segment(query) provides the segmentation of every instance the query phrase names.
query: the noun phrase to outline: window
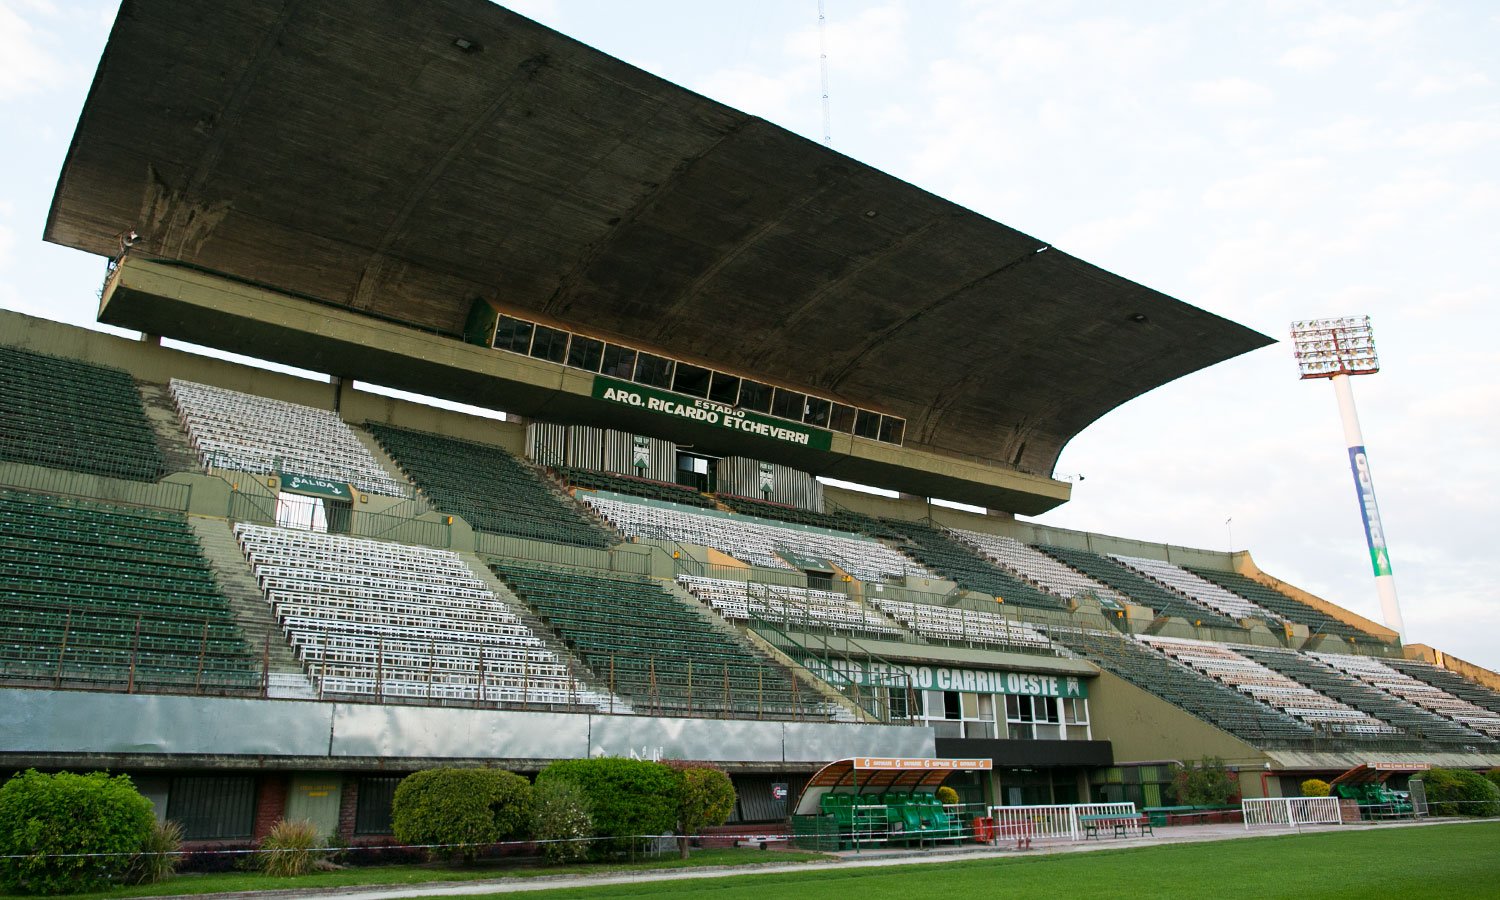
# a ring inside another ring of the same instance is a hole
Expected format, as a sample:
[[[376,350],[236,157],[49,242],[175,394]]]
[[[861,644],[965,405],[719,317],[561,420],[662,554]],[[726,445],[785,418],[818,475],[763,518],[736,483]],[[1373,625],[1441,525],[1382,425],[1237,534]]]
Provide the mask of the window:
[[[591,338],[574,334],[569,349],[566,364],[571,367],[597,372],[600,367],[603,354],[604,342]]]
[[[805,411],[807,397],[801,393],[776,387],[771,413],[776,416],[801,422]]]
[[[832,430],[843,433],[848,433],[853,430],[856,416],[856,409],[850,406],[834,403],[832,407],[832,411],[829,426]]]
[[[898,444],[902,442],[904,427],[904,420],[893,416],[882,416],[879,431],[878,440],[889,443]]]
[[[665,358],[642,352],[638,354],[634,378],[637,383],[670,390],[672,383],[674,361]]]
[[[177,777],[171,781],[166,818],[181,823],[184,838],[193,840],[234,839],[250,837],[253,829],[256,786],[253,776],[229,776],[225,777]]]
[[[606,344],[603,354],[602,371],[605,375],[627,380],[633,377],[636,361],[636,350],[612,344]]]
[[[708,398],[713,401],[731,406],[737,405],[739,397],[741,379],[737,377],[714,372]]]
[[[826,428],[831,414],[832,402],[821,398],[809,397],[806,400],[806,412],[802,420],[808,424]]]
[[[858,436],[873,439],[878,439],[880,414],[864,410],[858,410],[855,422],[854,433]]]
[[[500,316],[497,323],[494,348],[523,354],[527,354],[529,350],[533,328],[532,323],[509,316]]]
[[[676,365],[676,371],[672,390],[695,397],[706,398],[709,392],[710,379],[713,373],[708,369],[680,362]]]
[[[770,412],[773,389],[768,385],[746,379],[741,383],[739,404],[741,408],[752,411],[766,413]]]
[[[564,331],[536,324],[530,352],[532,357],[558,363],[563,362],[567,355],[569,333]]]
[[[395,791],[402,779],[398,777],[367,777],[359,779],[358,788],[354,834],[392,834],[391,821],[392,804]]]

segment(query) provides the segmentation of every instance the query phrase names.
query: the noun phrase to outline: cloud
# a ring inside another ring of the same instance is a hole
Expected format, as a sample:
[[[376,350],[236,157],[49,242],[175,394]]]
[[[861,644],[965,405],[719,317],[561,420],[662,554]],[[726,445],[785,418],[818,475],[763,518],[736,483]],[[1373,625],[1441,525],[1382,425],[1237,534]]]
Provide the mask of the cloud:
[[[1277,59],[1277,65],[1301,71],[1316,71],[1328,68],[1338,60],[1338,55],[1326,46],[1314,44],[1303,44],[1287,49]]]
[[[1437,155],[1462,153],[1500,143],[1500,119],[1491,118],[1442,121],[1430,121],[1407,129],[1395,138],[1398,145],[1424,154]]]
[[[1233,109],[1268,105],[1274,98],[1272,91],[1261,84],[1241,77],[1228,77],[1195,84],[1191,87],[1189,93],[1193,102],[1206,107]]]
[[[24,6],[34,14],[47,15],[55,14],[55,9],[44,3],[28,3],[0,2],[0,59],[5,61],[0,67],[0,101],[6,101],[54,87],[66,80],[68,71],[45,45],[44,37],[17,8]]]

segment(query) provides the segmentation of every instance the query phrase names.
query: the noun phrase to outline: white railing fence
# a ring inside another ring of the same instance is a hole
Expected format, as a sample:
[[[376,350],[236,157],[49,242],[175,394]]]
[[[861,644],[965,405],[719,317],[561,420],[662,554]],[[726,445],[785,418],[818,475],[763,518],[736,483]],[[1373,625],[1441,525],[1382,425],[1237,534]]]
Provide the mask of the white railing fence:
[[[1298,797],[1294,798],[1258,798],[1242,800],[1243,819],[1246,830],[1256,826],[1280,826],[1297,828],[1304,825],[1325,824],[1343,824],[1338,797]]]
[[[1037,839],[1057,838],[1076,841],[1082,838],[1085,830],[1079,819],[1085,816],[1127,816],[1138,818],[1139,814],[1133,802],[1121,803],[1102,803],[1063,805],[1005,806],[990,807],[990,815],[994,820],[996,837],[1001,840],[1025,837]]]

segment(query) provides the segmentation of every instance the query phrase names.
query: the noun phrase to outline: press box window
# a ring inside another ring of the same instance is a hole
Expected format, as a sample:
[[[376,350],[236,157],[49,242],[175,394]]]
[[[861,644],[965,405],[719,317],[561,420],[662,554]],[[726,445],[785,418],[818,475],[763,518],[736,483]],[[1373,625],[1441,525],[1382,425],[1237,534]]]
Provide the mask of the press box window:
[[[902,441],[904,428],[904,420],[896,417],[888,416],[883,416],[881,420],[878,440],[899,445]]]
[[[536,324],[530,352],[532,357],[556,363],[563,362],[567,354],[569,333],[564,331]]]
[[[665,389],[671,389],[674,364],[672,360],[641,352],[638,356],[634,379],[637,383]]]
[[[808,424],[823,427],[827,427],[831,413],[832,402],[824,399],[809,396],[806,401],[806,412],[802,420]]]
[[[843,433],[848,433],[853,430],[857,411],[854,407],[833,403],[829,427],[832,430]]]
[[[500,316],[497,323],[494,348],[524,354],[529,352],[533,328],[533,323],[507,316]]]
[[[806,395],[798,392],[776,388],[771,413],[779,417],[801,422],[804,414],[806,405]]]
[[[633,377],[636,361],[636,351],[632,349],[610,344],[604,348],[603,356],[602,371],[605,375],[627,380]]]
[[[672,387],[677,392],[696,397],[704,398],[708,396],[711,377],[713,373],[708,369],[680,362],[676,365],[676,372]]]
[[[741,378],[714,371],[709,394],[709,400],[731,406],[738,404]]]
[[[858,436],[873,439],[878,439],[880,414],[864,410],[858,410],[855,422],[854,433]]]
[[[765,413],[770,412],[773,389],[768,385],[745,379],[741,385],[739,399],[739,406],[746,410]]]
[[[604,342],[591,338],[574,335],[568,353],[566,364],[571,367],[582,369],[593,372],[599,371],[604,349]]]

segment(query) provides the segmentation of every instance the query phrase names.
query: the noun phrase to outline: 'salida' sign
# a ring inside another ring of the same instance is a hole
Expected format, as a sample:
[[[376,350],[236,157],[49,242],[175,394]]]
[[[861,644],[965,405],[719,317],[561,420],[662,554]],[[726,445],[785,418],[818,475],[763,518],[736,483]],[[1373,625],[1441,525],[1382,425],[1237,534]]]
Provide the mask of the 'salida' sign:
[[[595,376],[592,391],[593,397],[665,415],[820,450],[828,450],[831,446],[831,432],[743,410],[706,400],[659,390],[602,376]]]

